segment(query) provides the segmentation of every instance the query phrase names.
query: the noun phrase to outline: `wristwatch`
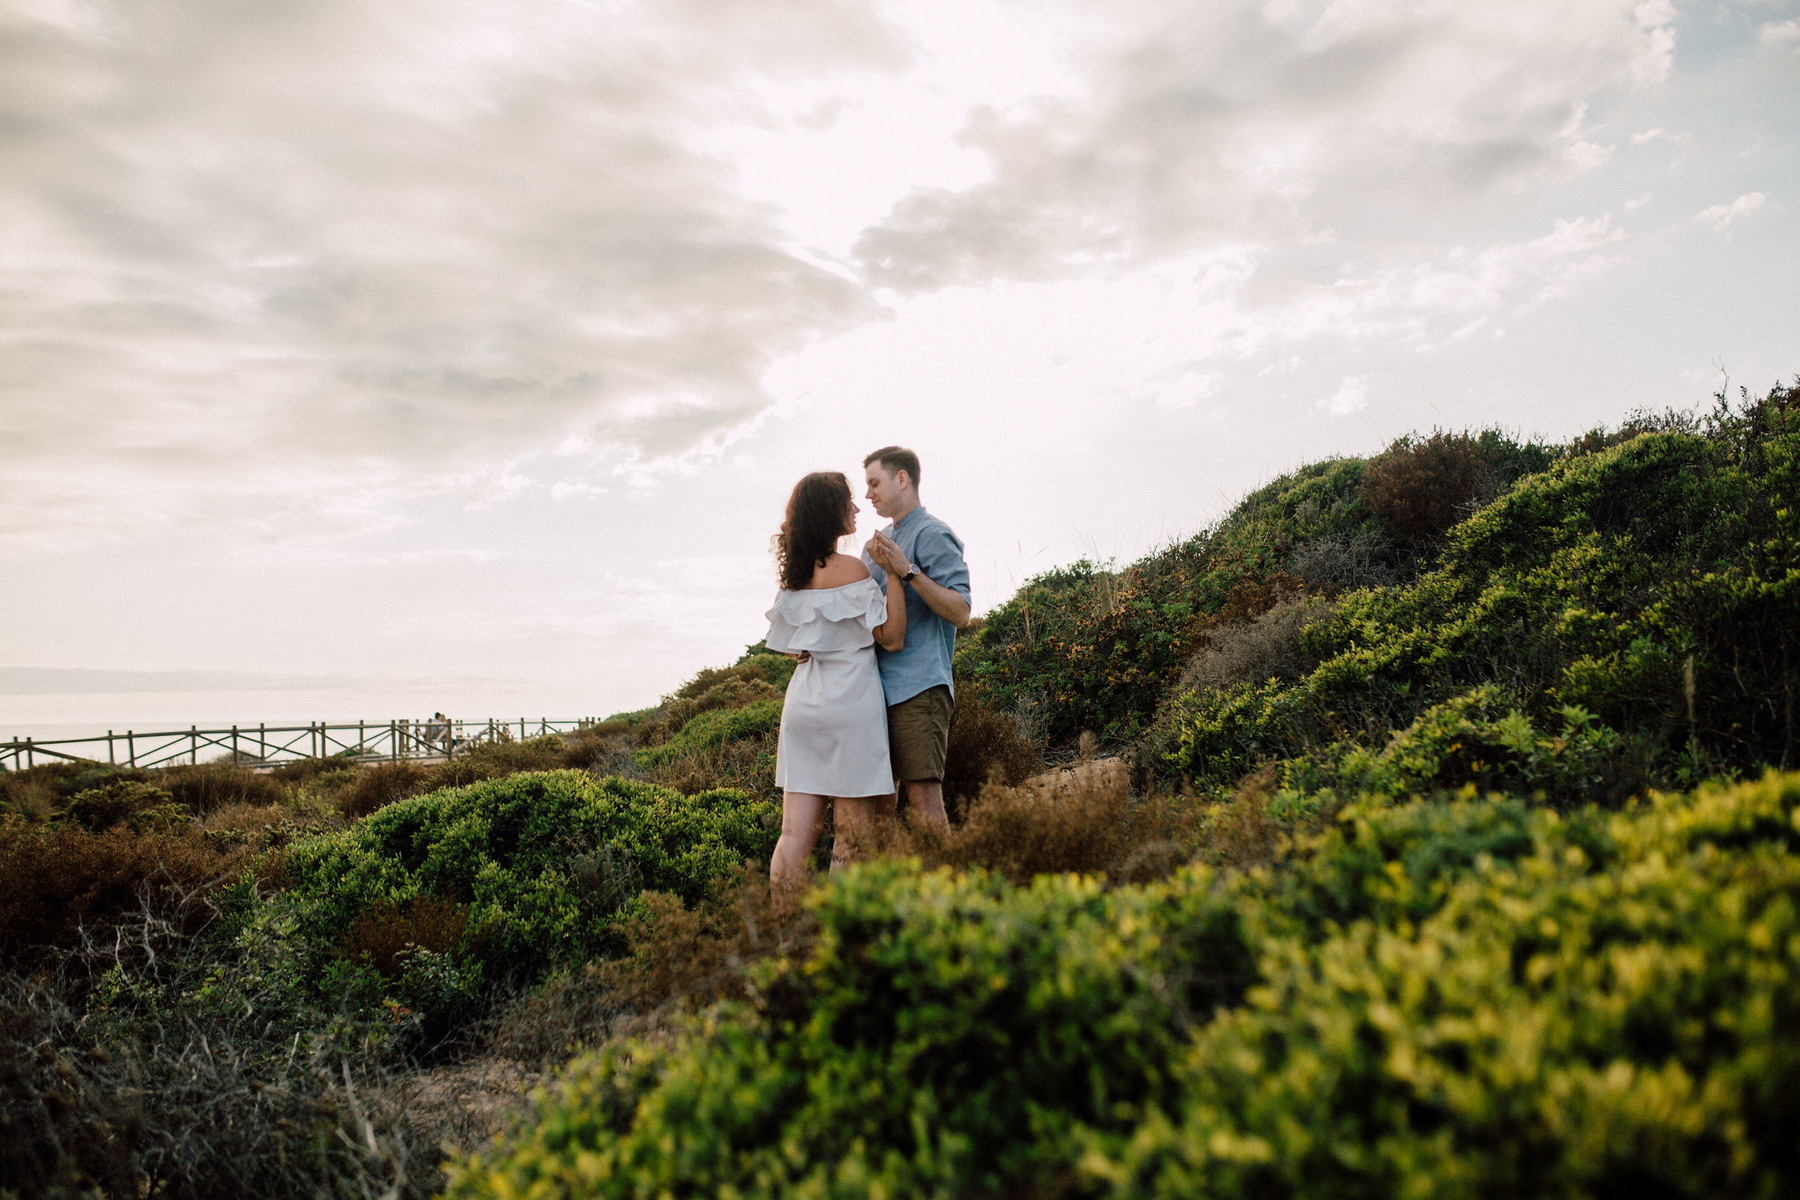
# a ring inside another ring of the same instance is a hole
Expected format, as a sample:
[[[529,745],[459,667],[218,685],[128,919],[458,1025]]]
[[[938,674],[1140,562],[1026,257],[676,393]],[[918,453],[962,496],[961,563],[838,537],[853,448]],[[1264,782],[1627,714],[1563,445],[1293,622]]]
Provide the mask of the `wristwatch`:
[[[911,583],[918,574],[917,568],[909,564],[909,569],[900,577],[903,583]]]

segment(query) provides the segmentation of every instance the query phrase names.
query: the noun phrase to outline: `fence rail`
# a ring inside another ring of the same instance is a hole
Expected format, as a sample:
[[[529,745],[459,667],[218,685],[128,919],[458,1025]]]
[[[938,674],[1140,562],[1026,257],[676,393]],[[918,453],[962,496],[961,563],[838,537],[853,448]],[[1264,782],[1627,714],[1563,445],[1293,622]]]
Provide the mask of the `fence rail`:
[[[321,722],[289,726],[249,725],[224,728],[142,732],[128,730],[81,738],[0,741],[0,769],[18,771],[47,761],[94,762],[141,768],[201,762],[203,755],[252,767],[313,758],[341,757],[359,762],[449,759],[485,743],[576,731],[598,722],[595,718],[519,718],[515,720],[453,721],[398,719],[385,722]]]

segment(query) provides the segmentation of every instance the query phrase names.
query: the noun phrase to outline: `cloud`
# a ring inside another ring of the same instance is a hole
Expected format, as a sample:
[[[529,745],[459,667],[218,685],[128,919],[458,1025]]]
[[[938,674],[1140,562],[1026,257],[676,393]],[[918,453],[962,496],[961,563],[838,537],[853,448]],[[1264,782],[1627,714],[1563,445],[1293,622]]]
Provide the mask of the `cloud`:
[[[1768,198],[1765,193],[1758,191],[1742,195],[1729,204],[1714,205],[1695,214],[1695,220],[1712,225],[1714,229],[1724,231],[1738,219],[1764,209]]]
[[[1333,396],[1319,400],[1316,406],[1335,416],[1347,416],[1361,411],[1367,407],[1367,396],[1364,381],[1358,377],[1346,377],[1337,392]]]
[[[1325,228],[1393,238],[1402,214],[1429,211],[1543,174],[1595,167],[1611,150],[1582,137],[1584,107],[1591,96],[1659,84],[1672,67],[1674,12],[1667,3],[1621,0],[1570,7],[1546,0],[1496,6],[1440,2],[1401,6],[1369,0],[1257,5],[1192,2],[1109,6],[1109,26],[1091,30],[1079,90],[972,113],[960,139],[992,162],[991,178],[970,187],[917,189],[860,238],[855,251],[873,280],[913,292],[1000,279],[1039,280],[1126,269],[1220,241],[1287,242]]]
[[[696,129],[762,118],[760,86],[904,67],[906,40],[863,3],[654,2],[548,6],[330,0],[285,9],[200,0],[102,0],[86,5],[39,5],[0,20],[0,351],[0,387],[9,451],[0,467],[0,536],[48,525],[73,538],[144,518],[188,522],[208,509],[406,484],[414,472],[491,459],[580,427],[598,431],[621,457],[681,454],[752,418],[770,403],[759,380],[774,358],[881,315],[857,283],[791,252],[775,211],[742,198],[730,165],[694,148]]]

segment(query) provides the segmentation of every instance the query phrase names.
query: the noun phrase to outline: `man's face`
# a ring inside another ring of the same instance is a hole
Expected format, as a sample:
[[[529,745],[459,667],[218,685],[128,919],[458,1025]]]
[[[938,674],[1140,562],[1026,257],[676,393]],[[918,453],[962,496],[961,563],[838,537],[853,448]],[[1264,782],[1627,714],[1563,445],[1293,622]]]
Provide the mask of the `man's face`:
[[[892,518],[903,491],[904,472],[893,472],[878,460],[866,465],[867,490],[865,494],[877,514],[885,518]]]

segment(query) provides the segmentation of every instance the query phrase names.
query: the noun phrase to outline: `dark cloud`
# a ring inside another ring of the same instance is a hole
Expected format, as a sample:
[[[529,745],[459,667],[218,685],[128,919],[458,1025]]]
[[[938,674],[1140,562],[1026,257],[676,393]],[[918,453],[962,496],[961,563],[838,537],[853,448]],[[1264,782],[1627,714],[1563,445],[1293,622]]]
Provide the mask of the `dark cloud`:
[[[907,62],[905,41],[862,4],[699,2],[550,7],[322,1],[303,5],[147,0],[0,16],[0,295],[0,401],[8,430],[0,522],[105,523],[133,486],[160,487],[171,514],[182,489],[279,490],[282,471],[364,473],[358,463],[444,464],[503,455],[574,427],[604,427],[623,453],[676,454],[767,406],[758,381],[773,358],[877,314],[859,285],[790,254],[775,212],[742,199],[729,166],[696,148],[695,129],[758,116],[757,87],[838,72],[898,69]],[[110,463],[113,476],[84,491],[55,484]]]

